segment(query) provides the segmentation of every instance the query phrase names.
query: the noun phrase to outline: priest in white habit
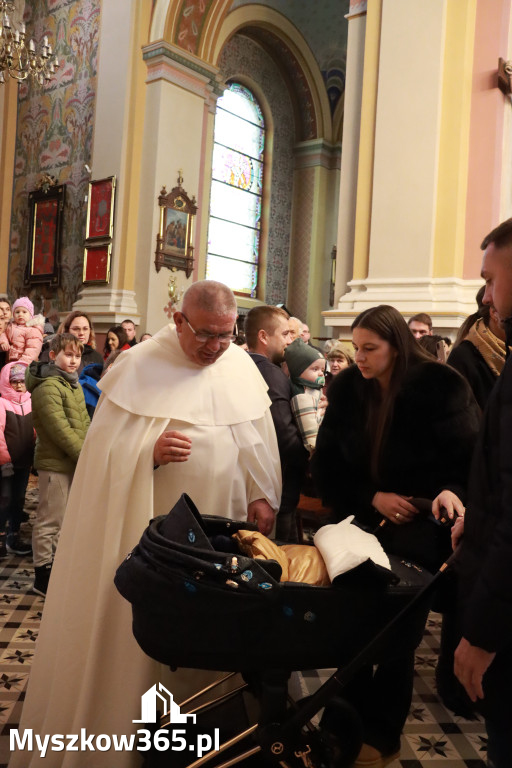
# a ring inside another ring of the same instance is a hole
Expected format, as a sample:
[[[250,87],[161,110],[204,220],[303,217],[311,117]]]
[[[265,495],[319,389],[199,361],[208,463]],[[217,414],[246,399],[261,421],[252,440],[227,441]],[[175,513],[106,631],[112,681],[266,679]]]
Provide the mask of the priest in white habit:
[[[167,513],[184,492],[190,496],[201,513],[257,522],[260,532],[271,534],[281,495],[280,462],[266,384],[246,352],[231,343],[237,313],[234,295],[225,285],[212,281],[199,281],[188,289],[173,322],[146,342],[122,353],[100,385],[103,392],[78,463],[52,572],[19,731],[32,728],[34,734],[104,734],[130,734],[138,727],[131,722],[140,717],[140,696],[160,681],[180,700],[175,683],[181,673],[173,675],[141,652],[131,633],[131,607],[118,593],[112,580],[119,564],[138,542],[151,517]],[[46,760],[54,768],[109,768],[141,765],[141,752],[49,752]],[[15,749],[9,768],[28,768],[38,763],[41,755]],[[176,631],[180,632],[180,619],[176,616]]]

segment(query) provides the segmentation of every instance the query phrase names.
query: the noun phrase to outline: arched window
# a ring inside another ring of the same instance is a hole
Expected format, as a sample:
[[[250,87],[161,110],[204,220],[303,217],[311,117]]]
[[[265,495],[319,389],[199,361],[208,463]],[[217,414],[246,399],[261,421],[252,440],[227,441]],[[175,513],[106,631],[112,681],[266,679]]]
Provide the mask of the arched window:
[[[206,277],[227,284],[235,293],[252,297],[256,297],[258,282],[258,266],[263,178],[263,157],[265,137],[265,127],[261,109],[250,90],[238,83],[231,83],[217,103],[215,122]]]

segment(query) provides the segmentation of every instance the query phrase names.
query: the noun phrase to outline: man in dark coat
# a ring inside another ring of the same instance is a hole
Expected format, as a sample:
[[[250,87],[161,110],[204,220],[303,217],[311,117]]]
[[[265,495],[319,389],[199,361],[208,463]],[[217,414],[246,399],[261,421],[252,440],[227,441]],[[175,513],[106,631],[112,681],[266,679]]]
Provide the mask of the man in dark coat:
[[[464,523],[458,524],[456,530],[464,529],[464,536],[455,563],[459,584],[459,606],[461,614],[461,640],[455,654],[455,673],[473,702],[479,700],[486,719],[489,765],[495,768],[509,768],[512,758],[512,449],[512,360],[509,355],[501,375],[489,398],[474,456]],[[506,330],[508,347],[512,342],[512,219],[508,219],[489,234],[482,243],[483,254],[482,273],[486,286],[483,302],[494,306]]]
[[[308,456],[291,409],[291,387],[290,380],[280,368],[280,364],[284,359],[284,349],[292,341],[287,312],[277,307],[271,306],[259,306],[250,310],[245,319],[245,332],[249,353],[269,387],[268,394],[272,402],[271,412],[276,432],[281,462],[283,486],[281,503],[276,522],[276,538],[283,541],[296,541],[295,510],[299,500],[301,484],[304,477]]]

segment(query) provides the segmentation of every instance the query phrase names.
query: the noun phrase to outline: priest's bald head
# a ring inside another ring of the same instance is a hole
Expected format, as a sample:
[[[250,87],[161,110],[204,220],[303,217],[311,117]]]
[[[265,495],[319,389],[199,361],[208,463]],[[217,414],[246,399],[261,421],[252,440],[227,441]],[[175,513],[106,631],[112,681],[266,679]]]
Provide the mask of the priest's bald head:
[[[237,316],[236,300],[232,291],[224,284],[211,280],[203,280],[192,284],[183,296],[182,310],[175,312],[173,316],[181,348],[187,357],[198,365],[207,366],[215,363],[226,350],[234,339],[234,328]]]

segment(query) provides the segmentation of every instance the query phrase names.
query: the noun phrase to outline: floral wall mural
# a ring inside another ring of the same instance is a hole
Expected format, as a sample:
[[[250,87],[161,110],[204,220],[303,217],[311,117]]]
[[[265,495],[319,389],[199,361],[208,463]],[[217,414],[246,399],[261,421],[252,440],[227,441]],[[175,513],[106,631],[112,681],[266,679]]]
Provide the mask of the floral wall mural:
[[[24,84],[19,88],[15,166],[14,170],[8,289],[11,298],[28,293],[35,302],[36,311],[47,309],[51,303],[62,311],[70,309],[76,298],[82,282],[83,248],[86,214],[86,197],[89,178],[85,165],[91,162],[97,68],[100,0],[26,0],[24,19],[27,26],[27,33],[38,42],[46,33],[52,43],[61,65],[55,78],[43,88]],[[61,246],[61,286],[52,289],[45,285],[34,287],[24,285],[28,232],[28,195],[36,186],[42,174],[48,174],[56,178],[59,184],[66,184],[66,195]]]

